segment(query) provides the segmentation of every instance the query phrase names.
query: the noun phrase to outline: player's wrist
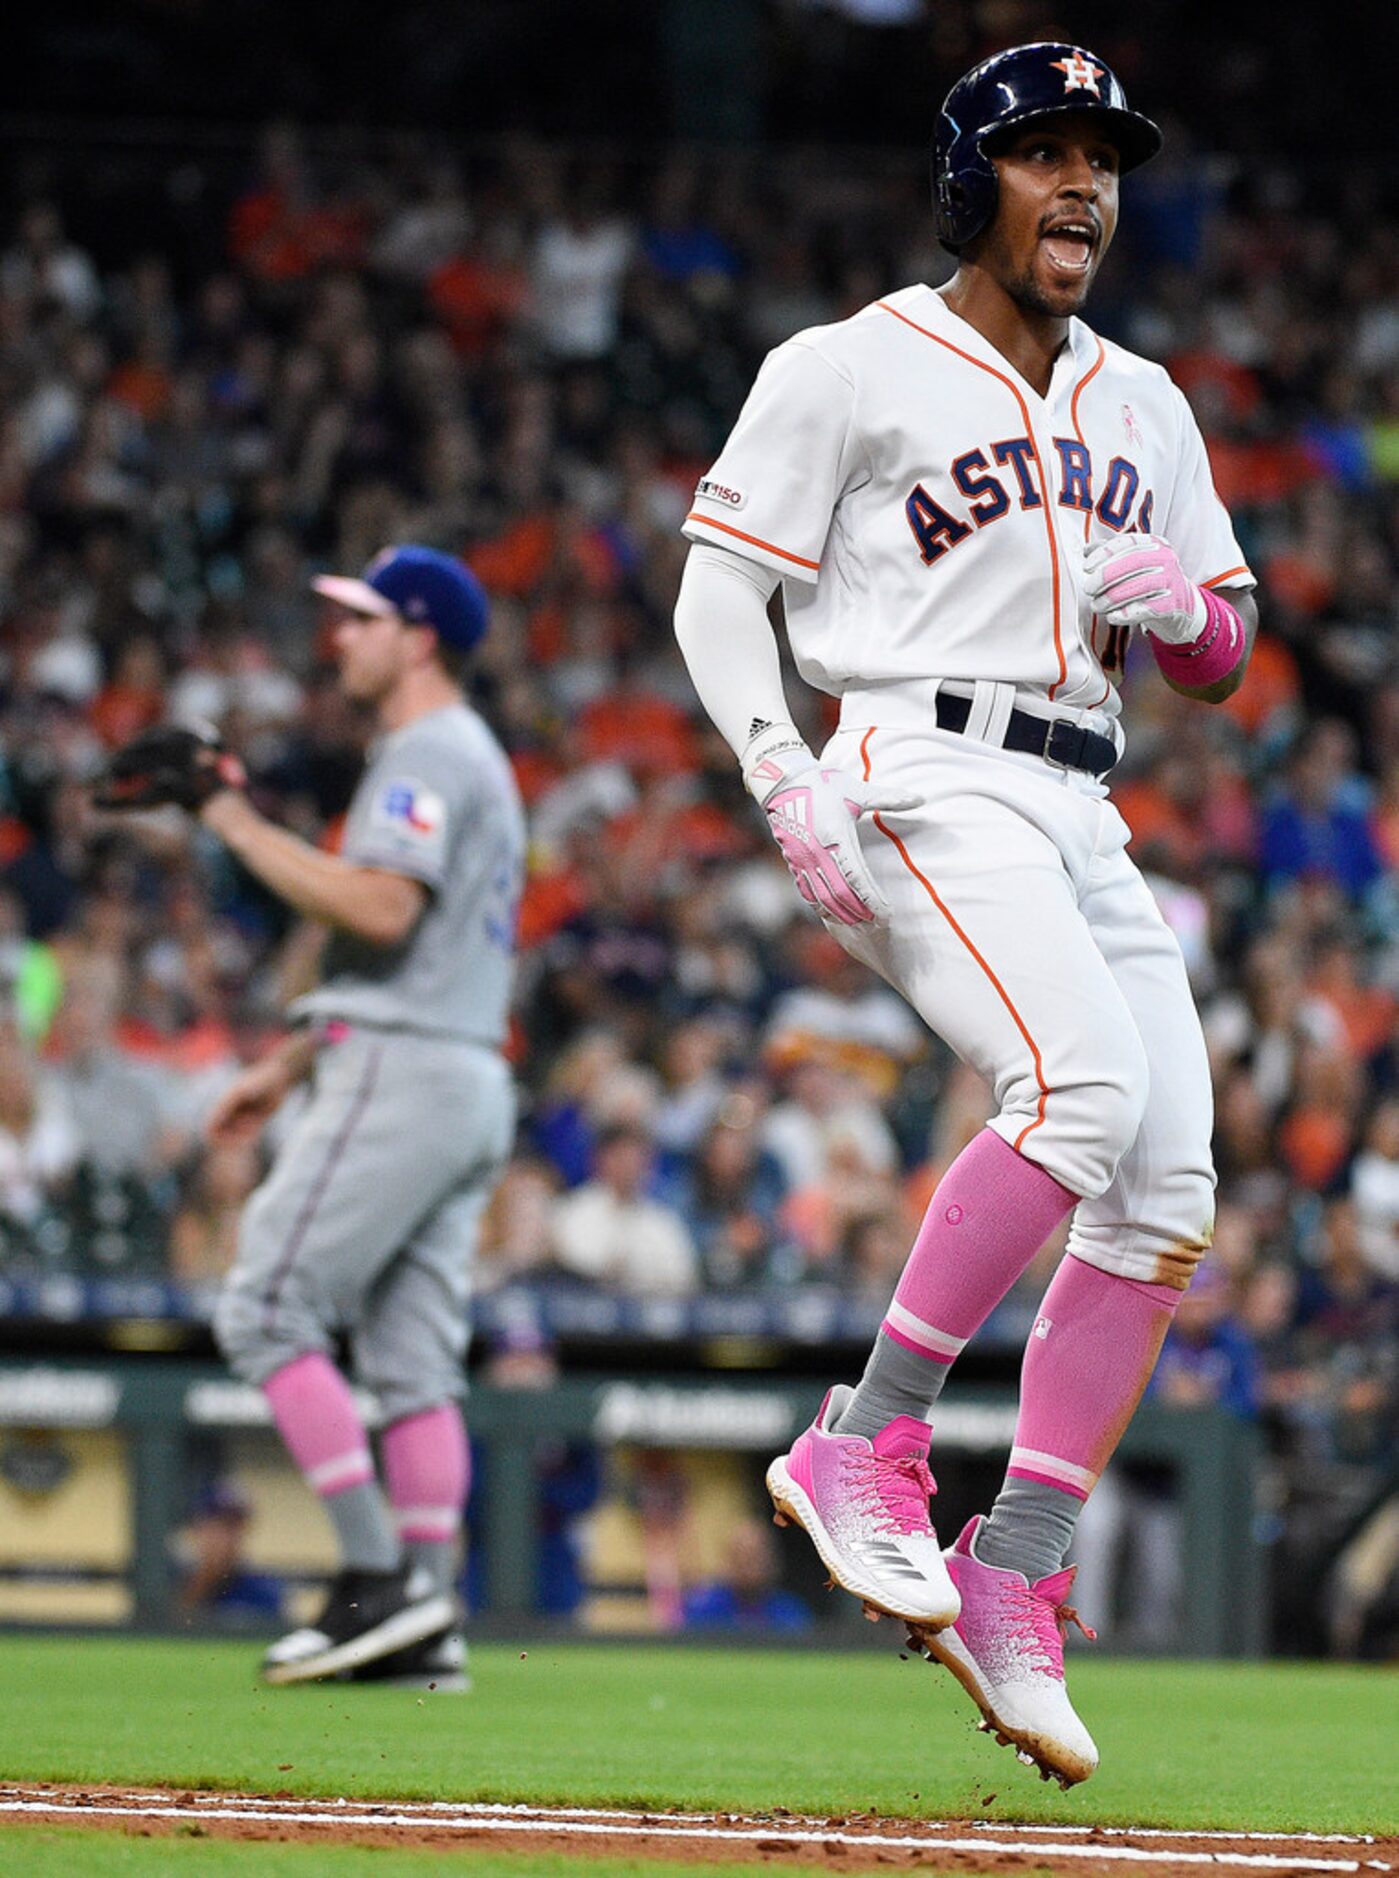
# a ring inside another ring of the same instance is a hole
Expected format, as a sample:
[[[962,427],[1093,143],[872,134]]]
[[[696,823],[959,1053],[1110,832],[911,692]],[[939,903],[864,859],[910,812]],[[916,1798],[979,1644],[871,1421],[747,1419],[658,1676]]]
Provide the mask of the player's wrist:
[[[744,747],[740,760],[744,786],[762,807],[776,790],[793,775],[814,765],[815,759],[795,725],[789,721],[755,720],[749,741]]]
[[[256,812],[240,787],[225,787],[219,788],[202,803],[197,812],[203,824],[226,841],[233,840],[250,819],[256,819]]]
[[[1171,642],[1152,632],[1147,633],[1154,658],[1163,675],[1177,684],[1193,689],[1207,688],[1230,676],[1245,656],[1247,649],[1247,634],[1240,614],[1228,601],[1208,588],[1197,588],[1205,615],[1203,628],[1187,642]]]

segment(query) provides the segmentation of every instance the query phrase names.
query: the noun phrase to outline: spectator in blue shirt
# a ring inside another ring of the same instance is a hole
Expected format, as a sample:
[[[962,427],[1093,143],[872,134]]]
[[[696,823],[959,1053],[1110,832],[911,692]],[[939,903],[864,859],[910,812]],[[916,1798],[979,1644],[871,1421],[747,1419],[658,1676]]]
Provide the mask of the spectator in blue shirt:
[[[176,1599],[179,1610],[187,1615],[199,1614],[230,1628],[271,1626],[282,1621],[285,1588],[280,1577],[250,1568],[244,1559],[244,1546],[253,1511],[247,1497],[231,1479],[215,1478],[206,1483],[197,1495],[190,1519],[179,1535],[174,1554],[178,1580]]]
[[[724,1573],[716,1579],[690,1588],[682,1595],[683,1623],[687,1630],[720,1632],[753,1631],[796,1635],[810,1630],[813,1616],[803,1600],[776,1584],[777,1558],[767,1525],[754,1518],[745,1518],[735,1525],[726,1539]]]
[[[1273,794],[1263,813],[1261,867],[1269,888],[1285,885],[1306,876],[1320,876],[1335,883],[1352,901],[1360,900],[1384,870],[1372,830],[1369,788],[1354,769],[1354,735],[1349,727],[1338,719],[1324,719],[1310,728],[1298,744],[1284,784]]]
[[[1205,1263],[1181,1300],[1152,1380],[1151,1393],[1159,1400],[1175,1406],[1219,1405],[1242,1419],[1254,1419],[1260,1404],[1259,1362],[1252,1340],[1232,1314],[1229,1278],[1217,1264]]]
[[[720,1290],[789,1286],[799,1281],[802,1270],[801,1253],[783,1237],[778,1216],[787,1191],[780,1164],[762,1146],[750,1111],[737,1104],[725,1107],[705,1135],[689,1164],[671,1182],[664,1196],[684,1219],[699,1253],[705,1286]]]

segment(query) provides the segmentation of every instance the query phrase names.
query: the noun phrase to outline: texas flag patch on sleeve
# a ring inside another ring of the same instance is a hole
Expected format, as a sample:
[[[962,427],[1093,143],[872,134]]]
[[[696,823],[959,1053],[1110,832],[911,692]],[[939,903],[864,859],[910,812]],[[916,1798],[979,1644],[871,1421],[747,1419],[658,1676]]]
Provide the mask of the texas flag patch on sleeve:
[[[445,804],[441,796],[419,784],[408,780],[393,780],[384,785],[375,798],[371,821],[398,834],[429,843],[441,835],[445,822]]]

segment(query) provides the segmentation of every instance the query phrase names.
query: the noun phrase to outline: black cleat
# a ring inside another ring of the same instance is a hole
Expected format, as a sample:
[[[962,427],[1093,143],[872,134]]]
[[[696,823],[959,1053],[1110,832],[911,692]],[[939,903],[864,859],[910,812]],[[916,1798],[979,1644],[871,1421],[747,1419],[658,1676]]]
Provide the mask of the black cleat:
[[[365,1663],[348,1673],[348,1680],[358,1684],[371,1683],[443,1693],[466,1693],[472,1687],[467,1667],[467,1650],[460,1632],[450,1632]]]
[[[391,1572],[344,1570],[331,1582],[325,1606],[315,1624],[288,1634],[270,1647],[263,1660],[262,1675],[267,1684],[280,1685],[317,1680],[349,1671],[447,1631],[456,1616],[452,1597],[433,1590],[426,1575],[401,1567]]]

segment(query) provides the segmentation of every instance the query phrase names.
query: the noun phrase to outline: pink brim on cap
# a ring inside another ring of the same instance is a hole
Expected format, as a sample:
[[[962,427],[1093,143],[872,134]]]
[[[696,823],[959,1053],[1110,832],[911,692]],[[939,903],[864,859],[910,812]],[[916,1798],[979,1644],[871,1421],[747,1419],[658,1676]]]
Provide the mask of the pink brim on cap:
[[[351,611],[373,617],[391,617],[397,615],[397,608],[387,598],[366,582],[358,578],[326,575],[317,577],[310,583],[315,592]]]

